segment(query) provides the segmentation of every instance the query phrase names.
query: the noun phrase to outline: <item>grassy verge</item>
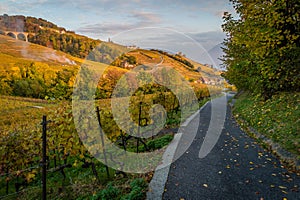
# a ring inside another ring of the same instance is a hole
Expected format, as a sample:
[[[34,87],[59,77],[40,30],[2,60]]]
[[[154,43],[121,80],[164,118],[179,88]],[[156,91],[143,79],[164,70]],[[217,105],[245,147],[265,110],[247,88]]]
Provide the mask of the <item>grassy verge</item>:
[[[244,93],[239,96],[235,103],[234,107],[233,112],[236,118],[244,120],[247,124],[257,130],[257,131],[281,146],[281,147],[290,152],[297,155],[298,158],[300,158],[300,110],[299,106],[300,100],[300,93],[282,93],[275,95],[270,99],[264,102],[260,97],[250,95],[249,93]]]

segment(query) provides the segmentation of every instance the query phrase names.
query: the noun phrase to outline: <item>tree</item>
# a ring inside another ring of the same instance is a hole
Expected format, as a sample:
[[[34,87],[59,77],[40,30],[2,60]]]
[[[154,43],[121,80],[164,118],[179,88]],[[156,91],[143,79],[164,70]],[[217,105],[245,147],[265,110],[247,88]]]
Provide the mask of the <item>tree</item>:
[[[227,37],[223,43],[225,47],[224,49],[225,55],[223,61],[227,67],[226,78],[240,89],[245,89],[262,95],[267,99],[277,92],[282,91],[290,91],[299,90],[300,76],[299,78],[300,62],[299,56],[300,50],[300,16],[298,11],[300,8],[300,2],[296,0],[280,0],[276,1],[270,0],[266,1],[252,0],[230,0],[239,16],[239,19],[234,19],[231,14],[225,13],[223,18],[224,22],[223,26],[223,31],[227,33]]]

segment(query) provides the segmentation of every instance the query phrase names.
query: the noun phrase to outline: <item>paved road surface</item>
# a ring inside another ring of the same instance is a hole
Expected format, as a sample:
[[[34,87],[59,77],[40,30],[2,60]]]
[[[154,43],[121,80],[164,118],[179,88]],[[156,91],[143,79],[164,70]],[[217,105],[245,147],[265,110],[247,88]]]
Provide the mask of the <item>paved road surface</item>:
[[[163,199],[174,200],[179,199],[190,200],[213,199],[211,200],[244,199],[272,200],[291,199],[300,199],[300,194],[299,190],[300,184],[300,177],[293,173],[288,173],[286,169],[280,164],[279,160],[259,146],[255,141],[247,136],[239,127],[231,116],[229,106],[227,110],[225,123],[220,137],[216,145],[208,155],[203,158],[199,158],[199,152],[208,128],[211,110],[211,104],[209,103],[200,111],[200,124],[197,134],[188,150],[177,160],[171,164],[164,190]],[[178,144],[177,151],[185,142],[184,133]],[[191,130],[196,122],[192,121],[185,131]]]

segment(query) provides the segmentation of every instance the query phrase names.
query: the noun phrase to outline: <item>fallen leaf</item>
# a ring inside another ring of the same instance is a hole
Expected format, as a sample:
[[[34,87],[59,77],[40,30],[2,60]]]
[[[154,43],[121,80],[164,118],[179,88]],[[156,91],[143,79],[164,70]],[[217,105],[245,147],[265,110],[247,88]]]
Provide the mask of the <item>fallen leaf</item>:
[[[277,186],[281,189],[288,189],[284,186]]]
[[[207,184],[203,184],[203,186],[207,188],[209,186]]]

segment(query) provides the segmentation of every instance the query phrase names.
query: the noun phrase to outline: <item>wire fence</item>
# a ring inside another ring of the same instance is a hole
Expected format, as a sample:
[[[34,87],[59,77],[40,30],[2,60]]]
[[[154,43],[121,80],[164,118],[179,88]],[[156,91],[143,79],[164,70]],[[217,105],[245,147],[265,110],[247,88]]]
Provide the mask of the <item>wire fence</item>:
[[[60,172],[63,176],[65,180],[66,176],[64,169],[72,167],[72,163],[69,163],[67,157],[62,161],[58,162],[55,158],[60,159],[59,153],[51,160],[47,151],[47,142],[49,142],[47,139],[47,131],[52,128],[52,124],[50,127],[46,126],[52,122],[48,121],[46,116],[43,116],[42,123],[41,122],[42,130],[42,136],[40,140],[42,148],[41,151],[42,158],[37,158],[37,164],[31,164],[32,166],[22,169],[14,171],[4,172],[0,174],[0,181],[6,182],[5,187],[5,193],[0,193],[0,199],[8,198],[13,196],[17,196],[22,193],[30,191],[38,188],[42,192],[41,196],[43,200],[47,198],[47,174],[51,173]],[[104,133],[100,130],[101,139],[102,147],[102,151],[105,161],[104,166],[106,171],[106,175],[108,178],[112,176],[110,173],[109,167],[107,165],[108,160],[117,163],[120,167],[118,173],[122,173],[123,163],[119,163],[114,159],[114,155],[110,152],[106,152],[105,147],[103,136]],[[120,146],[126,151],[127,147],[126,145],[129,140],[136,140],[136,152],[139,152],[139,148],[140,143],[144,145],[145,149],[148,149],[146,144],[141,138],[130,136],[126,136],[125,134],[121,134],[120,140],[121,140]],[[41,180],[39,186],[32,186],[25,180],[20,177],[20,174],[24,174],[26,172],[32,172],[33,170],[37,171]],[[84,164],[81,166],[85,168],[90,167],[93,173],[97,179],[99,179],[97,170],[93,161],[86,161],[84,157],[82,160]],[[139,113],[138,122],[140,126],[143,119],[144,120],[141,116],[142,110],[142,102],[139,105]],[[96,106],[97,117],[99,125],[101,126],[101,110]],[[15,192],[13,192],[11,187],[15,187]]]
[[[1,184],[5,187],[5,190],[0,190],[0,199],[6,198],[36,189],[42,192],[41,196],[43,200],[47,198],[47,176],[51,173],[60,172],[65,180],[66,176],[64,169],[72,167],[74,163],[67,158],[71,157],[67,154],[63,153],[64,147],[61,149],[53,148],[55,149],[49,149],[50,142],[55,143],[55,138],[53,141],[49,141],[47,137],[47,132],[52,129],[55,129],[55,126],[62,126],[55,124],[53,125],[52,121],[47,120],[47,116],[43,116],[41,125],[42,127],[42,137],[39,136],[38,143],[38,154],[34,161],[28,164],[32,166],[22,169],[11,171],[7,168],[0,168],[1,172],[0,177],[0,183],[5,181],[5,184]],[[135,149],[136,153],[139,153],[141,145],[147,152],[149,149],[146,142],[142,138],[138,137],[140,135],[139,131],[136,136],[127,135],[120,130],[120,136],[117,141],[119,146],[126,151],[128,150],[128,146],[129,140],[131,140],[131,150]],[[123,163],[118,163],[111,152],[106,151],[103,137],[105,133],[100,129],[102,152],[104,159],[104,167],[108,178],[112,176],[108,167],[107,164],[109,160],[119,165],[119,171],[115,172],[116,173],[122,172],[123,167]],[[145,126],[150,122],[145,113],[149,110],[150,105],[147,105],[140,102],[137,109],[137,120],[138,126]],[[76,158],[83,162],[82,167],[85,168],[90,167],[94,176],[99,180],[99,175],[94,163],[91,158],[89,160],[85,158]],[[20,176],[20,174],[28,173],[35,170],[36,172],[35,176],[39,183],[36,183],[35,186],[30,185],[28,181]],[[171,111],[180,112],[179,105],[175,98],[173,99],[169,106]],[[101,110],[96,106],[96,111],[98,123],[101,127],[101,119],[106,117],[101,115]],[[163,105],[168,105],[166,98],[163,94]],[[174,117],[172,112],[169,117]],[[14,193],[11,187],[15,187]]]

